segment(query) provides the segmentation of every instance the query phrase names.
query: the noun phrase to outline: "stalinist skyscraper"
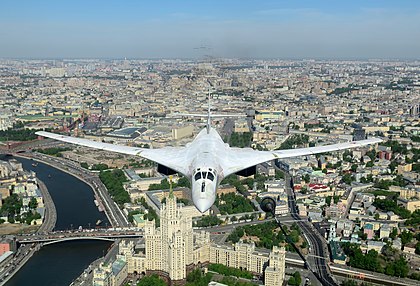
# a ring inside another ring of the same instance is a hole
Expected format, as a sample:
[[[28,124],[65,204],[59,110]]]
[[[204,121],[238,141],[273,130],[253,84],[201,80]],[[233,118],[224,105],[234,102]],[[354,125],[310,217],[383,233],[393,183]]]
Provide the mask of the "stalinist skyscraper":
[[[127,262],[127,273],[134,273],[157,274],[168,281],[168,285],[185,285],[188,272],[197,267],[205,267],[209,264],[222,264],[226,266],[243,269],[258,275],[264,273],[265,282],[266,286],[275,286],[283,284],[285,273],[285,247],[274,247],[270,254],[257,251],[253,242],[247,243],[240,241],[231,246],[227,245],[218,245],[211,242],[209,232],[201,231],[193,233],[192,222],[192,217],[196,211],[194,206],[181,207],[177,202],[171,188],[165,204],[162,204],[160,212],[160,227],[156,228],[155,221],[145,221],[144,234],[145,250],[135,253],[134,241],[121,241],[120,246],[120,253],[119,257]]]
[[[166,201],[161,210],[160,224],[160,228],[156,230],[154,221],[148,221],[145,228],[146,248],[146,262],[149,266],[147,269],[166,272],[173,282],[178,281],[184,281],[186,277],[186,265],[193,264],[193,240],[192,217],[185,212],[182,212],[180,207],[177,206],[176,198],[171,191]]]

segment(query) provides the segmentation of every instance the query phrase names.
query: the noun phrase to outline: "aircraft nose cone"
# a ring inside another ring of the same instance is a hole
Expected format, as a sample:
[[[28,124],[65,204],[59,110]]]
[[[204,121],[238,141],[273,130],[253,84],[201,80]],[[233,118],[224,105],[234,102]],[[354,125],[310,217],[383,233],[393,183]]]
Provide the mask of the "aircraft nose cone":
[[[212,204],[211,200],[205,199],[198,199],[195,201],[195,205],[198,210],[203,213],[209,209],[212,205]]]

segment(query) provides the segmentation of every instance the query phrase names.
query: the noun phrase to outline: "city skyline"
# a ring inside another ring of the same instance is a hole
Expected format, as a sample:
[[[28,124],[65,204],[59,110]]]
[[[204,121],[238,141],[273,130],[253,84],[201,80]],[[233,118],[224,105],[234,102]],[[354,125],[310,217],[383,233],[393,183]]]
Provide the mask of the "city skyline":
[[[123,3],[91,1],[87,4],[77,0],[69,3],[19,1],[0,4],[0,35],[4,42],[0,49],[0,58],[188,58],[199,59],[206,56],[236,58],[274,58],[359,59],[376,58],[399,59],[420,59],[420,11],[420,4],[414,1],[353,1],[349,3],[330,1],[238,1],[209,1],[197,3],[190,1],[158,1],[154,3],[127,1]]]

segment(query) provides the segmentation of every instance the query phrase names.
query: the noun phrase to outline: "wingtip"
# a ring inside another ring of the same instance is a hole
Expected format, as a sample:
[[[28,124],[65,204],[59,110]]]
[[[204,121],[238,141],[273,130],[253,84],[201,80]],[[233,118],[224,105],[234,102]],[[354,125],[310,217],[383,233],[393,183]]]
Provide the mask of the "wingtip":
[[[41,136],[47,137],[49,133],[49,132],[42,131],[39,131],[35,132],[36,135]]]

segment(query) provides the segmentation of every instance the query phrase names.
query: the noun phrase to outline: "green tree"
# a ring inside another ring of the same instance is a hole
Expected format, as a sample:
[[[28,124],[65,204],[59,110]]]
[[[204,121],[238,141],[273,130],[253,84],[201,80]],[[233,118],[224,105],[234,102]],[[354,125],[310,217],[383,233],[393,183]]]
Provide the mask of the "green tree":
[[[394,227],[390,234],[390,238],[392,239],[395,239],[398,233],[398,229]]]
[[[396,260],[387,264],[385,268],[385,274],[392,276],[403,277],[407,277],[409,271],[409,267],[407,262],[402,255],[401,257],[400,255],[399,259]]]
[[[162,179],[164,180],[161,180],[160,184],[152,184],[150,185],[148,190],[168,190],[170,188],[170,184],[168,180],[166,179]],[[173,188],[174,187],[177,185],[173,184]]]
[[[229,145],[232,147],[238,147],[242,148],[246,147],[250,147],[252,140],[253,135],[252,132],[247,132],[241,133],[233,132],[230,137],[229,140]]]
[[[220,225],[223,221],[218,218],[219,217],[213,216],[204,216],[194,224],[196,225],[194,226],[200,227],[204,227]]]
[[[38,207],[38,203],[36,198],[35,197],[31,197],[30,201],[28,205],[29,208],[33,210],[34,210]]]
[[[326,205],[330,206],[331,204],[332,196],[327,196],[325,199]]]
[[[19,214],[21,209],[23,205],[22,203],[22,199],[16,194],[12,194],[4,200],[4,202],[1,208],[1,214],[8,217],[8,221],[12,223],[15,221],[15,215]]]
[[[390,169],[392,173],[394,172],[398,165],[399,164],[395,161],[391,161],[390,165],[389,166]]]
[[[209,264],[208,267],[209,270],[212,271],[216,272],[220,274],[228,276],[232,275],[233,276],[240,277],[248,279],[252,279],[253,275],[249,271],[237,269],[237,268],[228,267],[224,265],[220,264]]]
[[[349,185],[351,185],[351,183],[356,179],[349,173],[347,173],[343,175],[342,180],[345,183]]]
[[[293,134],[284,141],[277,150],[291,149],[296,147],[298,146],[305,145],[309,143],[309,137],[308,135],[300,134]]]
[[[204,275],[201,269],[197,268],[188,274],[187,278],[187,282],[186,286],[208,286],[212,279],[213,274],[208,273]]]
[[[346,280],[344,281],[339,285],[344,286],[358,286],[358,283],[356,281],[352,280]]]
[[[127,181],[127,179],[123,171],[119,169],[112,170],[100,171],[99,177],[102,182],[106,187],[114,201],[121,206],[125,203],[130,202],[130,197],[127,191],[123,188],[123,183]]]
[[[128,221],[132,223],[133,223],[134,219],[133,221],[133,216],[137,214],[138,214],[142,213],[138,210],[133,210],[135,211],[130,211],[128,214]]]
[[[177,183],[177,186],[180,187],[185,187],[190,188],[191,186],[190,182],[188,178],[184,176],[183,176],[181,177],[180,177]]]
[[[96,164],[92,165],[91,169],[97,171],[103,171],[109,169],[109,166],[107,164],[99,163],[100,164]]]
[[[345,150],[343,153],[342,160],[343,158],[343,161],[347,162],[351,162],[352,160],[352,152],[348,150]]]
[[[284,179],[284,175],[283,172],[282,172],[278,170],[276,170],[275,173],[275,179],[278,179],[276,180],[280,179]]]
[[[140,286],[166,286],[166,285],[165,281],[160,278],[155,274],[154,274],[150,276],[146,276],[139,281],[137,285]]]
[[[227,194],[222,194],[218,196],[215,202],[215,204],[218,208],[222,214],[230,214],[250,212],[254,211],[254,206],[250,200],[241,195],[238,195],[234,193],[229,193]],[[224,203],[222,204],[219,202],[223,201]]]
[[[89,165],[85,162],[81,162],[83,163],[80,163],[81,167],[87,169],[89,169]]]
[[[39,149],[36,150],[37,152],[45,154],[52,156],[62,157],[61,151],[62,152],[72,150],[72,148],[53,147],[52,147],[51,148]]]
[[[413,234],[409,231],[403,230],[405,231],[401,232],[400,236],[402,245],[404,246],[409,243],[410,243],[413,238]]]
[[[299,286],[300,285],[302,281],[300,273],[297,271],[295,272],[294,272],[292,277],[289,279],[288,284],[291,285]]]
[[[415,253],[419,255],[420,255],[420,242],[419,240],[416,244],[415,249]]]
[[[37,138],[37,135],[34,133],[40,130],[19,129],[15,129],[9,128],[10,129],[4,131],[0,129],[0,141],[7,141],[5,140],[12,141],[28,141],[33,140]]]

